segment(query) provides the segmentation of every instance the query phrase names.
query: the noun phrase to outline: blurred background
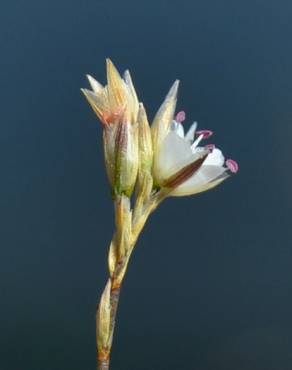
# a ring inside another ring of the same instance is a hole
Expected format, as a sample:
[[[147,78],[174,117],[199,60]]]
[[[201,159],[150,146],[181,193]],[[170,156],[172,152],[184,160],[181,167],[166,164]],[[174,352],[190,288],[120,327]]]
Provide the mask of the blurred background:
[[[80,91],[80,87],[88,87],[84,74],[89,73],[105,83],[105,57],[111,57],[121,71],[129,67],[140,98],[152,119],[173,81],[178,77],[181,81],[178,109],[187,111],[186,127],[197,119],[200,127],[216,131],[212,141],[240,165],[240,172],[215,190],[196,196],[167,200],[150,219],[138,243],[122,290],[111,370],[292,370],[292,274],[291,175],[292,103],[292,2],[283,0],[212,1],[208,0],[155,1],[71,0],[11,0],[1,3],[0,42],[1,117],[0,148],[1,155],[0,338],[0,370],[87,370],[95,368],[95,307],[107,279],[106,257],[114,226],[111,198],[103,163],[101,127]]]

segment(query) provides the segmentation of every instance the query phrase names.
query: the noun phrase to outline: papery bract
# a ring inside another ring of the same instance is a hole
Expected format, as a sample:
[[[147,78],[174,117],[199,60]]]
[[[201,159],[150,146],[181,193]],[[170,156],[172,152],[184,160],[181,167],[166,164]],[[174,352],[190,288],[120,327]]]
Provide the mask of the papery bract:
[[[107,85],[103,86],[91,76],[87,76],[93,91],[82,89],[83,92],[91,106],[103,125],[104,130],[103,137],[104,145],[105,161],[107,172],[114,194],[124,194],[131,195],[136,181],[138,169],[138,133],[137,118],[139,105],[136,93],[131,78],[130,73],[126,71],[123,79],[111,61],[107,58]]]

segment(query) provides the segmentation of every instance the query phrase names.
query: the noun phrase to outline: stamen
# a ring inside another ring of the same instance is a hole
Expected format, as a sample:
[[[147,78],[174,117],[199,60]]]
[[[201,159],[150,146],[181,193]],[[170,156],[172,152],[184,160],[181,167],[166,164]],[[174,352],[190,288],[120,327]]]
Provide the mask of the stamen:
[[[239,169],[239,166],[237,162],[231,159],[227,159],[225,163],[229,170],[233,173],[237,173]]]
[[[175,121],[179,123],[181,123],[185,120],[186,116],[184,111],[179,111],[181,112],[178,112],[175,118]]]
[[[211,152],[216,148],[215,145],[216,144],[208,144],[204,146],[206,147],[205,148],[211,151]]]
[[[191,149],[195,149],[200,142],[203,138],[203,137],[202,133],[193,143],[191,146]]]
[[[213,135],[213,131],[209,130],[198,130],[200,131],[196,131],[196,135],[203,135],[203,139],[206,139],[212,136]]]

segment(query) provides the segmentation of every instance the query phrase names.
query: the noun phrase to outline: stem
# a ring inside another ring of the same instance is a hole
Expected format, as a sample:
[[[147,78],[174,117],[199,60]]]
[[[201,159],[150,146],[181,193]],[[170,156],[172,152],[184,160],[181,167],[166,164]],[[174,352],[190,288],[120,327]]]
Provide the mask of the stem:
[[[139,215],[132,220],[132,212],[130,209],[130,201],[126,196],[122,196],[115,201],[116,231],[111,244],[110,256],[115,255],[109,264],[110,274],[109,280],[110,284],[110,288],[108,305],[110,314],[104,318],[100,315],[97,307],[96,324],[98,363],[97,370],[109,370],[109,366],[112,340],[114,331],[122,281],[126,272],[127,266],[135,245],[148,217],[157,206],[163,198],[163,196],[152,198],[144,205],[143,210]],[[106,340],[99,344],[99,339],[104,334],[104,324],[108,330],[106,333]],[[100,306],[103,299],[102,295]],[[102,307],[107,307],[106,305]]]
[[[110,326],[113,333],[114,330],[115,322],[116,318],[118,303],[119,302],[120,288],[112,288],[110,294],[110,307],[111,312],[110,317]],[[108,370],[109,368],[110,356],[110,349],[105,349],[105,351],[100,351],[100,353],[98,353],[98,365],[97,369],[100,370]],[[98,327],[98,321],[97,324],[97,331],[99,330]]]
[[[104,359],[106,360],[99,360],[98,363],[98,370],[109,370],[109,358],[108,360]]]

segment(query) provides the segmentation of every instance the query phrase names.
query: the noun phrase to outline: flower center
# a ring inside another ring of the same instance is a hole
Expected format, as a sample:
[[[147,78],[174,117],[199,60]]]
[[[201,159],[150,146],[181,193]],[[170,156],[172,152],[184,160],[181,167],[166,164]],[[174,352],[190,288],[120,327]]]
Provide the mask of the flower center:
[[[204,146],[206,147],[205,148],[211,151],[212,152],[215,148],[215,144],[208,144]]]

